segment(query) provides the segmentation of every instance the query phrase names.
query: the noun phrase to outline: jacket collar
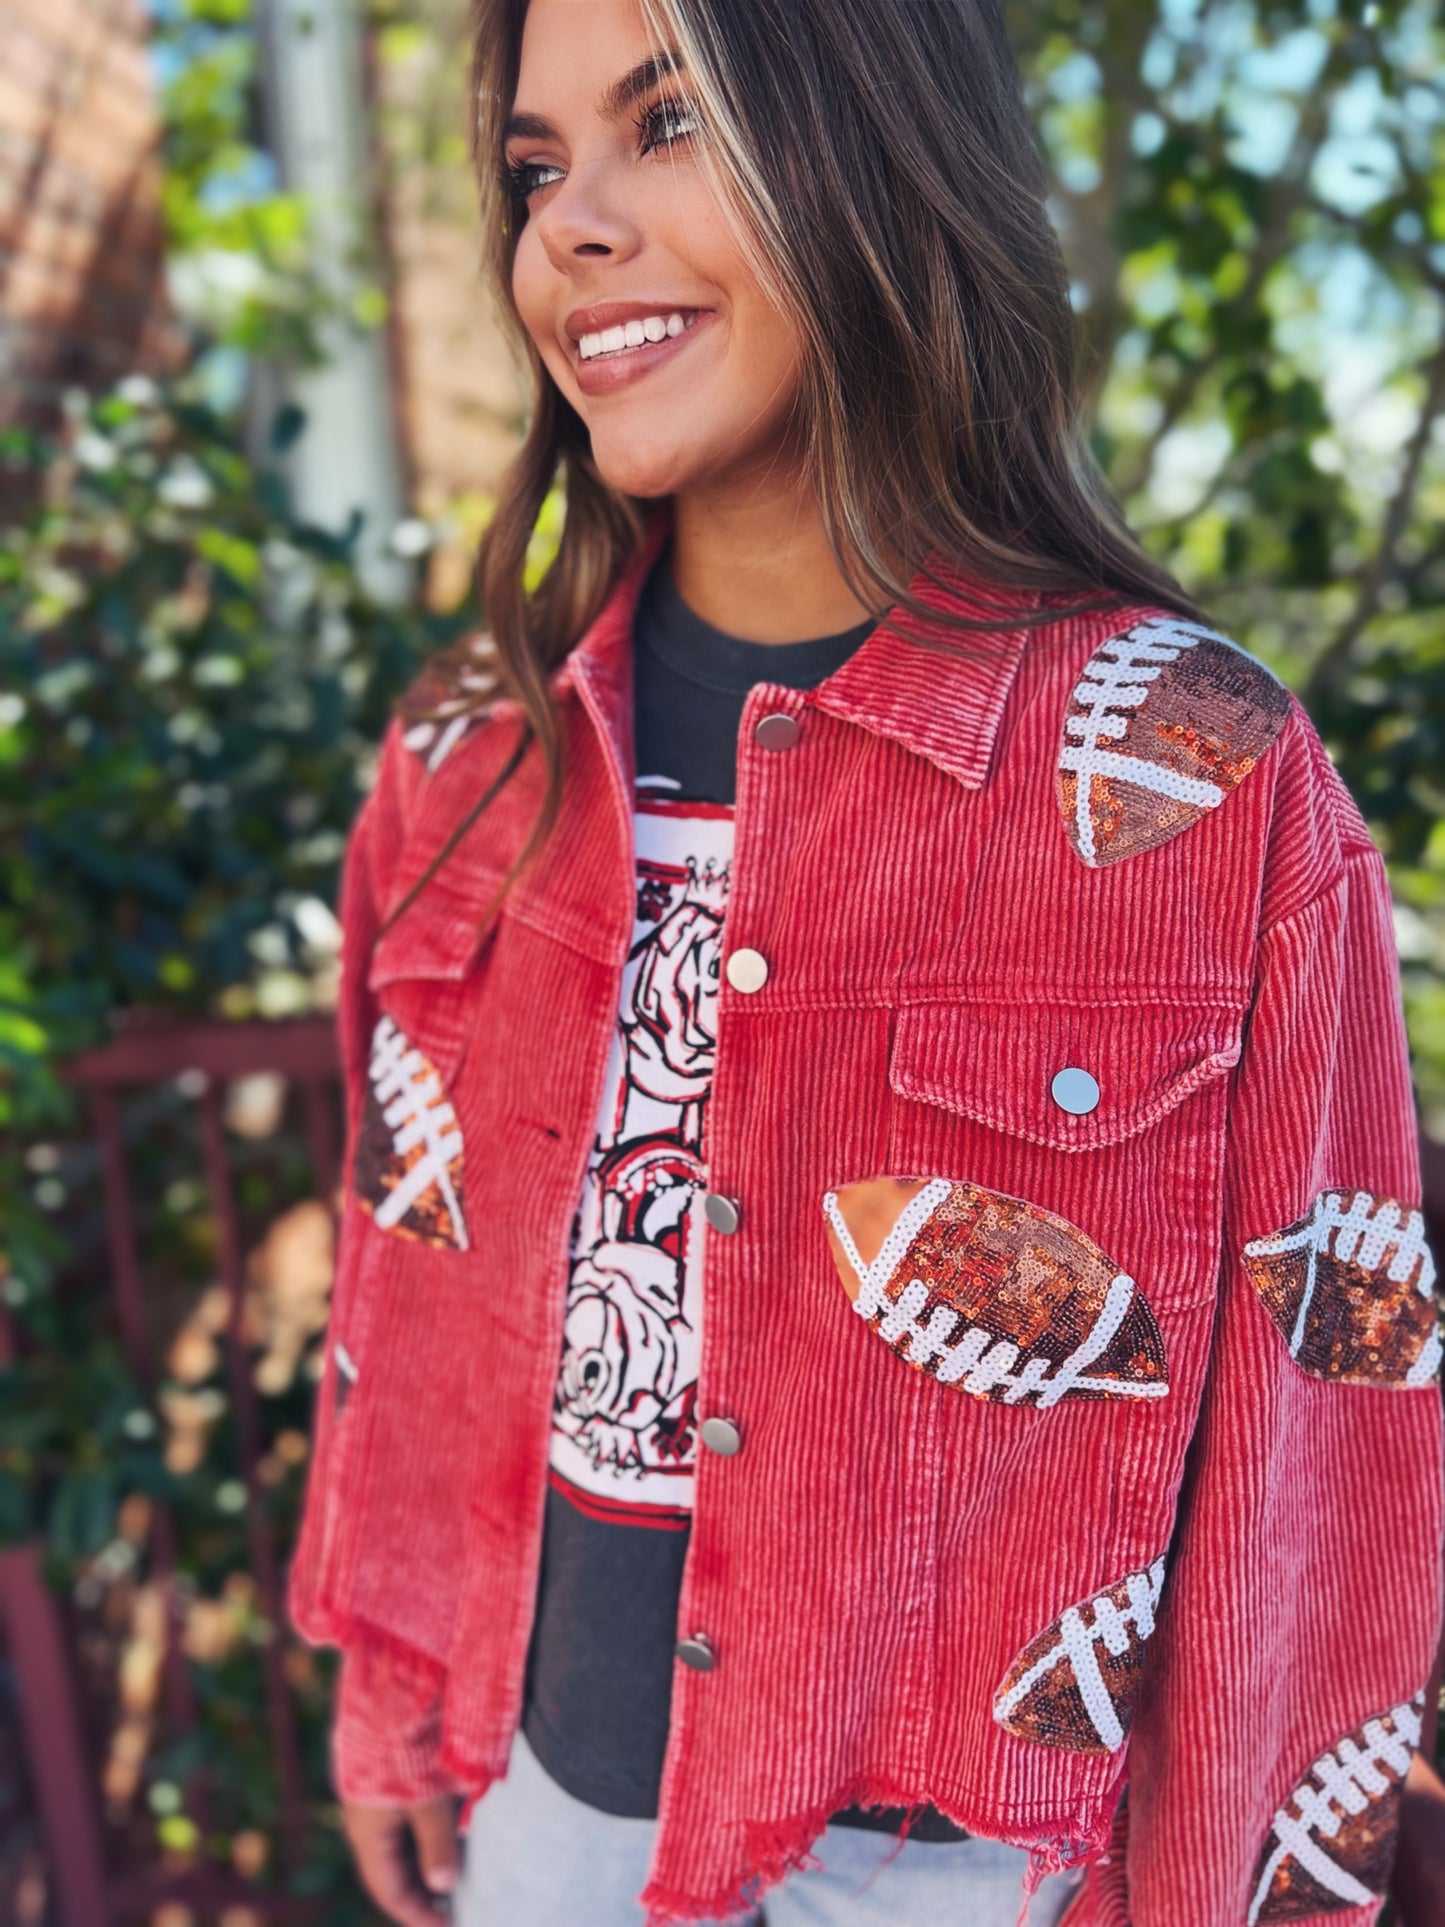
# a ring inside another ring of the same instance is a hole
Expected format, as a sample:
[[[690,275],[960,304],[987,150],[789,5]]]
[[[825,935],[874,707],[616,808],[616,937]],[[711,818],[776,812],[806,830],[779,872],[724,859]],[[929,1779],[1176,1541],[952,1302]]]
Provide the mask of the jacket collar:
[[[937,563],[914,577],[910,592],[930,610],[986,618],[1002,625],[994,631],[975,634],[949,627],[946,621],[921,621],[896,606],[838,669],[807,692],[808,703],[922,755],[972,789],[981,787],[987,776],[999,727],[1029,633],[1025,626],[1008,626],[1010,616],[1031,612],[1040,601],[1036,591],[1000,588],[952,566]],[[558,697],[575,687],[611,740],[617,769],[630,772],[633,617],[642,586],[671,533],[671,504],[664,501],[651,509],[640,550],[619,578],[599,615],[548,679]]]
[[[991,620],[1000,626],[982,634],[961,631],[945,622],[913,618],[897,605],[840,668],[813,689],[809,700],[822,710],[893,740],[948,772],[969,788],[980,788],[987,778],[998,731],[1030,631],[1009,619],[1036,607],[1036,592],[996,588],[936,560],[910,582],[910,593],[930,610]]]

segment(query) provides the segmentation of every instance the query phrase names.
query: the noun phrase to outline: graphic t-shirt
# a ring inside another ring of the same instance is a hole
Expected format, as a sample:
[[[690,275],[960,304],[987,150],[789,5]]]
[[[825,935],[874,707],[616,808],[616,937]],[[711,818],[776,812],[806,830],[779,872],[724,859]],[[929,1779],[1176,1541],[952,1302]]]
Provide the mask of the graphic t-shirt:
[[[758,681],[807,689],[841,666],[875,625],[869,620],[842,634],[779,646],[731,637],[703,622],[681,601],[664,554],[643,588],[635,623],[636,913],[597,1127],[572,1231],[567,1312],[554,1412],[541,1576],[528,1673],[523,1730],[544,1768],[569,1792],[591,1806],[630,1818],[655,1816],[668,1724],[678,1605],[696,1461],[696,1389],[703,1317],[703,1129],[713,1067],[723,927],[731,862],[737,738],[744,698]]]

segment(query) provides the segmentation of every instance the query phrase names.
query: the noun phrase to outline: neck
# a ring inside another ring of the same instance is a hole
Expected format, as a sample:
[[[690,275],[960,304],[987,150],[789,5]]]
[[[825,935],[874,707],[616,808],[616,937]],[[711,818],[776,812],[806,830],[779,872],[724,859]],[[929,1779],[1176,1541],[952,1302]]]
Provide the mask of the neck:
[[[815,493],[809,485],[774,474],[696,490],[679,491],[674,500],[671,570],[679,594],[696,615],[725,633],[760,643],[788,643],[839,633],[884,610],[867,608],[850,590],[829,547]]]

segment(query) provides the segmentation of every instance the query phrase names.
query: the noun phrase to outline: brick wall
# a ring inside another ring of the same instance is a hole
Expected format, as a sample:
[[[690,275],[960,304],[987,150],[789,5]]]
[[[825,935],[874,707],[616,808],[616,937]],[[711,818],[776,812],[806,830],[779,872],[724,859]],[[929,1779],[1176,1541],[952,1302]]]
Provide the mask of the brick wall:
[[[0,422],[47,419],[67,386],[101,386],[136,368],[155,367],[172,349],[162,290],[157,124],[144,48],[144,17],[140,0],[3,0],[0,10]]]
[[[178,356],[179,338],[164,301],[158,120],[146,54],[144,0],[0,0],[0,423],[48,420],[67,387],[102,387],[134,369],[156,369]],[[464,149],[465,95],[463,0],[436,0],[402,55],[370,62],[384,221],[390,256],[398,420],[412,504],[445,530],[430,571],[433,600],[449,605],[466,591],[475,539],[522,428],[523,386],[481,290],[473,188]]]

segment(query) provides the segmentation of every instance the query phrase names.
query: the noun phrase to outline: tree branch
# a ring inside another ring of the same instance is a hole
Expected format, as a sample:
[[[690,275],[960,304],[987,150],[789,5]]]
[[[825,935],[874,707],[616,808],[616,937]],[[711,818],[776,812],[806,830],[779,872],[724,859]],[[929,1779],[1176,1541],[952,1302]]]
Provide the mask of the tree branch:
[[[1251,253],[1249,272],[1239,292],[1227,303],[1225,311],[1246,314],[1258,300],[1270,273],[1291,252],[1294,216],[1310,204],[1309,177],[1328,130],[1327,101],[1321,91],[1303,111],[1290,151],[1275,178],[1267,213]],[[1146,484],[1161,442],[1189,410],[1206,379],[1227,355],[1219,314],[1215,314],[1212,348],[1187,368],[1165,395],[1159,422],[1115,487],[1122,501]]]
[[[1340,628],[1316,660],[1301,694],[1307,705],[1321,697],[1339,679],[1365,629],[1381,609],[1384,589],[1397,573],[1397,552],[1410,518],[1435,423],[1445,409],[1445,338],[1423,368],[1426,386],[1419,417],[1406,451],[1399,480],[1383,519],[1377,549],[1361,579],[1354,606]]]

